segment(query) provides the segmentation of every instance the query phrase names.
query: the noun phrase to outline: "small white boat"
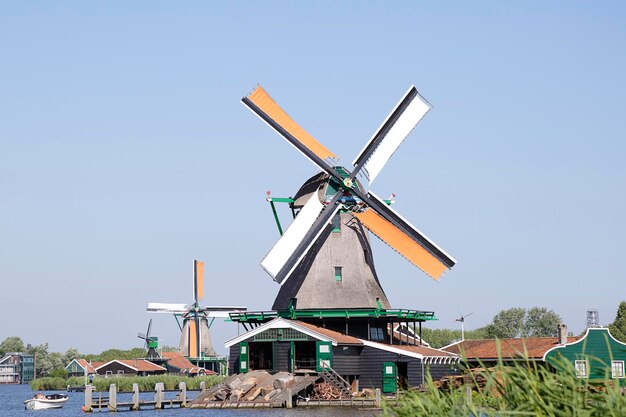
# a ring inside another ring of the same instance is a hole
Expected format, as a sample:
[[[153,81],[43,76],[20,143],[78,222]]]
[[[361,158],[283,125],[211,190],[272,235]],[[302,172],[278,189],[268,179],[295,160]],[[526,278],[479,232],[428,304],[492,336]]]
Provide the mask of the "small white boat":
[[[34,398],[24,401],[25,409],[30,410],[53,409],[58,408],[62,408],[64,404],[68,399],[68,395],[58,394],[53,394],[47,395],[37,394]]]

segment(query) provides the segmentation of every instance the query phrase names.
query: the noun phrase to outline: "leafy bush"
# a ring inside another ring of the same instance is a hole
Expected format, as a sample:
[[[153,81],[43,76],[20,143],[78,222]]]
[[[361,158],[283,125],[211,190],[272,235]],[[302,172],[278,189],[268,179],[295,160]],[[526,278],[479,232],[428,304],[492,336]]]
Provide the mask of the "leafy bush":
[[[111,377],[107,378],[96,376],[93,381],[96,391],[108,391],[110,384],[116,384],[118,391],[132,391],[133,384],[137,383],[140,391],[153,391],[157,382],[164,382],[164,389],[171,390],[178,389],[179,382],[184,381],[188,390],[196,390],[200,389],[200,382],[205,380],[207,388],[217,384],[225,378],[221,376],[208,376],[190,377],[170,375],[141,376]],[[31,388],[36,391],[51,390],[66,390],[68,386],[81,386],[85,384],[85,377],[73,377],[66,379],[55,377],[45,377],[39,378],[31,382]]]

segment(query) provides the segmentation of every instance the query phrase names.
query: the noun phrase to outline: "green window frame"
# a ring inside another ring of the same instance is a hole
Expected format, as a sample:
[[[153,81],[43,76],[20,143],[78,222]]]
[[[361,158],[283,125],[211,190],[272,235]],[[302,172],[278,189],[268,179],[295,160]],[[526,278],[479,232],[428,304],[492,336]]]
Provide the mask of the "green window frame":
[[[341,282],[343,279],[343,267],[339,266],[335,266],[334,268],[335,272],[334,271],[335,279],[337,282]]]

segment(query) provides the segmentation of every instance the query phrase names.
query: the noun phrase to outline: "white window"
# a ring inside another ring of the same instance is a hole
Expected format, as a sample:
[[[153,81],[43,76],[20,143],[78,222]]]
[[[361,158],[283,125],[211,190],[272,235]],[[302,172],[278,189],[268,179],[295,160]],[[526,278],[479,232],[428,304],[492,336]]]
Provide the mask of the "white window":
[[[324,369],[326,368],[330,368],[331,366],[330,361],[325,359],[320,359],[319,364],[320,364],[320,368]]]
[[[612,378],[624,378],[624,361],[612,361],[611,366],[611,370]]]
[[[247,354],[247,346],[243,345],[245,346],[241,346],[241,352],[239,353],[243,354]]]
[[[124,374],[124,370],[118,370],[117,373],[120,374]]]
[[[587,371],[587,361],[585,360],[576,360],[575,362],[576,376],[579,378],[585,378],[588,376]]]
[[[330,347],[329,345],[323,344],[324,345],[319,345],[319,353],[330,353]]]
[[[244,369],[243,370],[247,369],[247,361],[241,361],[240,364],[240,369]]]
[[[386,366],[385,369],[385,373],[388,375],[393,375],[393,367],[391,366]]]
[[[112,371],[106,371],[105,376],[112,375]]]

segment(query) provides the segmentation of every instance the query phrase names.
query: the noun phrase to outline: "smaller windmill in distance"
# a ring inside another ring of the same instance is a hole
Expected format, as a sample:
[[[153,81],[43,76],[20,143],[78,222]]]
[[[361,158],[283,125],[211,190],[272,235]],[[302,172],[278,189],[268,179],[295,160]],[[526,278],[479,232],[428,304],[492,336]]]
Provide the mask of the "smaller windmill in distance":
[[[160,354],[158,350],[158,337],[150,335],[150,332],[152,323],[152,319],[150,319],[146,332],[144,333],[139,332],[137,337],[145,341],[144,347],[146,351],[146,358],[149,360],[158,360],[162,359]]]
[[[247,311],[247,307],[233,306],[201,306],[200,300],[204,298],[204,261],[194,260],[193,291],[193,303],[189,304],[155,303],[149,302],[146,311],[156,313],[172,313],[178,322],[178,318],[182,316],[181,336],[178,350],[195,365],[218,372],[223,374],[226,358],[218,355],[213,346],[210,335],[209,330],[215,318],[228,318],[230,313]]]
[[[461,324],[461,341],[463,341],[465,340],[464,335],[464,331],[465,321],[466,317],[467,317],[473,314],[473,312],[466,315],[461,314],[459,318],[455,319],[456,322],[460,322]]]

